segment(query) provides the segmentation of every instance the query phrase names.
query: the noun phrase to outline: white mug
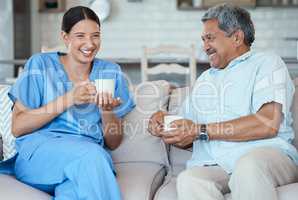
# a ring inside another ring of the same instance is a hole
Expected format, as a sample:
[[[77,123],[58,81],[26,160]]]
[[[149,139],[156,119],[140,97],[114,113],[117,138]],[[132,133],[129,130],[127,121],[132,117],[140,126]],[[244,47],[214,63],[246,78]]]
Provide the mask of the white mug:
[[[94,83],[96,88],[97,92],[106,92],[111,93],[113,98],[114,98],[115,84],[115,80],[113,79],[95,79]]]
[[[170,126],[171,122],[174,122],[172,121],[183,119],[183,117],[178,115],[168,115],[164,116],[164,131],[168,131],[173,130],[176,128],[171,128]]]

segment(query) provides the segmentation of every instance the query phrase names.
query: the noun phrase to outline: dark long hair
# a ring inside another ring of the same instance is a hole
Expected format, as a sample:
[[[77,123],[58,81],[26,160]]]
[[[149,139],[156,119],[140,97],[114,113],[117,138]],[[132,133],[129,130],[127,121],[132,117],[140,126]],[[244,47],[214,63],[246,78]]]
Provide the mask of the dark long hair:
[[[94,11],[87,7],[81,6],[75,6],[77,7],[73,7],[66,11],[66,12],[63,17],[61,30],[67,33],[69,33],[74,25],[80,21],[83,20],[87,19],[95,21],[99,26],[100,28],[100,21],[98,17]]]

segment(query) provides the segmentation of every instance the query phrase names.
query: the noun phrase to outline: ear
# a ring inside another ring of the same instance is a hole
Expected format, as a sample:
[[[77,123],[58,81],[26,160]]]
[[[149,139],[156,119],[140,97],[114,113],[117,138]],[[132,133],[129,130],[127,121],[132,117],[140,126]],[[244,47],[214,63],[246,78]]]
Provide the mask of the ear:
[[[61,32],[61,38],[62,38],[64,43],[66,46],[67,48],[69,45],[69,36],[66,32],[62,31]]]
[[[244,44],[244,32],[242,30],[238,30],[233,34],[234,36],[234,40],[237,47],[243,44]]]

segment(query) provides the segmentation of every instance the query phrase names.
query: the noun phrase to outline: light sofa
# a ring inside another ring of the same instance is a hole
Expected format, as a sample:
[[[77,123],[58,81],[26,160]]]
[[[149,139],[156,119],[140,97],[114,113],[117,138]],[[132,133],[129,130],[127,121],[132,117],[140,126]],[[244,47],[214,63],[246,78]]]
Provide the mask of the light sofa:
[[[185,167],[186,160],[190,159],[191,153],[191,149],[184,150],[171,146],[165,145],[159,138],[153,137],[147,132],[147,128],[148,120],[152,113],[160,109],[167,110],[173,114],[177,113],[179,106],[190,91],[190,88],[179,88],[171,90],[168,82],[164,81],[156,81],[152,82],[146,82],[135,87],[133,91],[137,105],[135,109],[124,118],[124,139],[120,147],[111,153],[117,170],[117,177],[123,196],[123,200],[173,200],[177,199],[176,188],[176,177]],[[7,200],[47,200],[52,198],[49,195],[17,181],[14,177],[6,175],[0,175],[0,199]],[[296,200],[298,195],[298,182],[277,188],[281,200]],[[294,81],[297,89],[295,96],[295,101],[293,107],[294,119],[294,126],[297,134],[298,132],[298,79]],[[226,199],[230,199],[230,195],[226,193]],[[294,144],[298,147],[297,139]]]

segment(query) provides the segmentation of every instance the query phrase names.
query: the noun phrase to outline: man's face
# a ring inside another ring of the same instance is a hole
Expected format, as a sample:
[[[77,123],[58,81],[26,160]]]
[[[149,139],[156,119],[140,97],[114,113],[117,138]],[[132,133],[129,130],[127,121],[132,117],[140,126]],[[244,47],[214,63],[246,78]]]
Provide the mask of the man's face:
[[[215,19],[211,19],[213,20],[208,20],[203,24],[203,28],[202,39],[204,46],[204,50],[208,56],[211,67],[220,68],[225,68],[229,63],[232,59],[236,57],[236,47],[234,38],[226,36],[225,32],[218,28],[218,21]]]

